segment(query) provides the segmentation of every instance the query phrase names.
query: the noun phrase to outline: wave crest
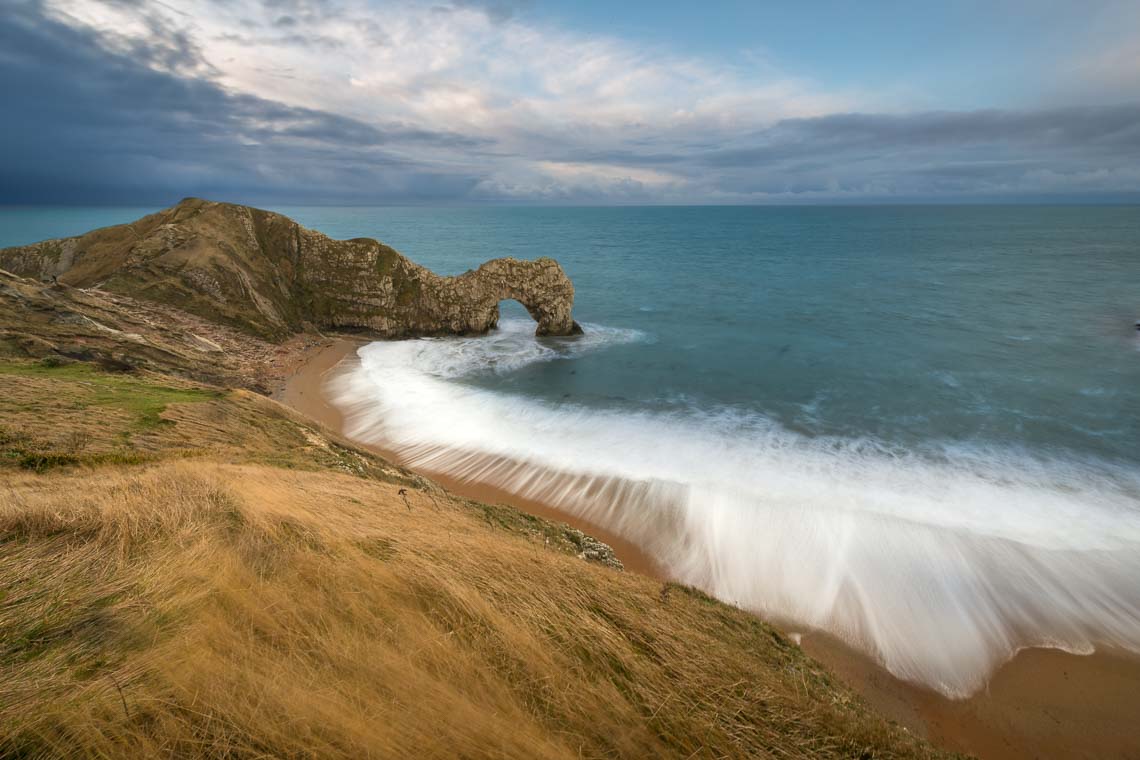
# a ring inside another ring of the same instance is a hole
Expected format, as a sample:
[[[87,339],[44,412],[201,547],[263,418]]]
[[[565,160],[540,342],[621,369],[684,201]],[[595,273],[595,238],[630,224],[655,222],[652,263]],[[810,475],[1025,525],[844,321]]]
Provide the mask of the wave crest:
[[[646,336],[590,326],[584,339],[548,342],[524,335],[524,322],[486,338],[442,339],[370,344],[359,351],[360,365],[334,379],[330,388],[351,437],[397,450],[411,466],[489,484],[579,515],[636,543],[678,578],[728,602],[795,625],[827,631],[876,658],[895,675],[961,698],[979,690],[993,670],[1025,646],[1050,646],[1081,654],[1106,645],[1140,651],[1140,473],[1107,463],[1040,458],[1017,450],[945,446],[920,456],[869,440],[811,438],[793,433],[762,416],[725,412],[628,413],[544,402],[482,389],[454,381],[474,374],[506,372],[535,362],[566,358]]]

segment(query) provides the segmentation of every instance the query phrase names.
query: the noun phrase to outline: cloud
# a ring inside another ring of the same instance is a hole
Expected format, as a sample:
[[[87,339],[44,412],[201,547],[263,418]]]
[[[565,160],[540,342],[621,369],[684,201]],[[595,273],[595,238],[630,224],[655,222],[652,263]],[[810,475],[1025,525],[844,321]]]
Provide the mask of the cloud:
[[[1020,197],[1048,194],[1126,195],[1140,193],[1140,179],[1124,165],[1140,165],[1140,103],[910,113],[872,93],[830,90],[782,71],[770,61],[747,66],[696,58],[607,36],[585,36],[534,23],[527,2],[390,2],[379,9],[363,0],[179,0],[178,6],[143,0],[14,0],[0,19],[0,82],[6,95],[0,147],[0,202],[105,201],[161,202],[192,194],[247,200],[346,202],[515,200],[557,202],[764,202],[789,200]]]
[[[369,124],[341,115],[286,104],[228,90],[207,79],[180,74],[204,68],[193,49],[156,26],[151,48],[132,43],[122,54],[100,34],[43,17],[37,2],[24,2],[10,9],[0,27],[0,85],[5,93],[6,117],[0,127],[1,202],[142,200],[158,194],[172,199],[191,194],[254,194],[285,199],[311,198],[314,189],[332,199],[452,198],[466,193],[479,177],[424,165],[400,154],[401,145],[468,149],[485,144],[481,138],[396,124]],[[177,48],[183,52],[173,59],[166,51]]]
[[[1015,111],[993,110],[907,114],[840,114],[815,118],[787,120],[750,135],[745,145],[698,154],[694,160],[722,172],[720,187],[736,192],[757,192],[814,193],[834,186],[871,195],[908,196],[1028,195],[1066,190],[1062,177],[1072,178],[1070,190],[1128,194],[1140,191],[1134,174],[1109,171],[1124,162],[1140,162],[1140,103]],[[1054,181],[1041,183],[1042,172],[1048,172]],[[1100,177],[1101,183],[1089,183],[1089,177]]]
[[[452,7],[466,9],[475,8],[485,13],[489,20],[496,23],[504,23],[512,19],[519,13],[531,9],[534,5],[533,0],[453,0]]]

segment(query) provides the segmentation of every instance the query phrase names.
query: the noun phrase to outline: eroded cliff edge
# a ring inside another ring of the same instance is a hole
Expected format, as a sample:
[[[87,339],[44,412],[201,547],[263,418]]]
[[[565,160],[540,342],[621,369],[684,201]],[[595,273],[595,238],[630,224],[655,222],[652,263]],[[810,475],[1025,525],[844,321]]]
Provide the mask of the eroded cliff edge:
[[[582,331],[572,318],[574,287],[560,265],[550,257],[528,261],[501,257],[456,277],[441,277],[378,241],[366,238],[340,241],[304,227],[280,214],[243,206],[189,198],[175,206],[132,223],[95,230],[83,235],[0,250],[0,268],[22,276],[84,288],[97,286],[102,290],[174,306],[212,321],[219,321],[274,340],[313,328],[359,329],[383,337],[484,333],[498,324],[500,300],[513,299],[523,304],[537,323],[537,335],[571,335]]]

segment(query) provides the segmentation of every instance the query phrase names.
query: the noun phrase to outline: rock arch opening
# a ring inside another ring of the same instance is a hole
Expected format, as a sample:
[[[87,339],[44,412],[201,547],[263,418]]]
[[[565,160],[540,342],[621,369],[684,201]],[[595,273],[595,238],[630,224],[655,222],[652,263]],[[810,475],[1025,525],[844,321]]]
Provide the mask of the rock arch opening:
[[[571,315],[575,291],[569,279],[558,263],[552,259],[542,258],[532,261],[505,258],[488,261],[473,273],[487,291],[493,303],[494,323],[498,323],[503,302],[517,301],[536,323],[536,335],[573,335],[583,333],[581,328]],[[508,305],[508,311],[514,310]]]

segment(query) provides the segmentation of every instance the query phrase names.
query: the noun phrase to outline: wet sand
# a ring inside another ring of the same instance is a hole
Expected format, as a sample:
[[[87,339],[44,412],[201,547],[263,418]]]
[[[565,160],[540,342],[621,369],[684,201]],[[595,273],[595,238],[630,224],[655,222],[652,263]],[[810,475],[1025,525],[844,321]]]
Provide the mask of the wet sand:
[[[1075,656],[1057,650],[1025,649],[993,675],[986,689],[966,700],[950,700],[926,688],[897,679],[871,659],[825,633],[804,634],[802,648],[823,663],[881,713],[943,748],[974,754],[987,760],[1035,758],[1140,758],[1140,658],[1124,653],[1099,651],[1091,656]],[[333,373],[350,365],[361,342],[344,338],[308,351],[275,397],[332,430],[343,435],[343,417],[323,393],[324,383]],[[611,545],[628,570],[668,581],[670,573],[633,544],[597,526],[538,502],[524,499],[494,487],[455,480],[445,473],[425,471],[426,475],[456,494],[486,502],[509,504],[536,515],[568,523]],[[390,460],[400,463],[400,453],[367,446]]]

